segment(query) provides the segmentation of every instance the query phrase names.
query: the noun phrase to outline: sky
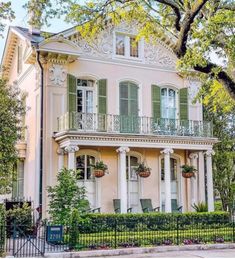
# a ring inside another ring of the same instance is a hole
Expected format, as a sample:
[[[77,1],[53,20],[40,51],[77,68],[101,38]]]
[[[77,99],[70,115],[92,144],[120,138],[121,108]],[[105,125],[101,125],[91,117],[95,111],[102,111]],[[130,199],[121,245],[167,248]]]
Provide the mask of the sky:
[[[28,0],[12,0],[12,8],[15,12],[16,19],[11,22],[7,21],[6,22],[7,25],[4,32],[3,38],[0,38],[0,61],[2,56],[2,55],[9,26],[15,26],[28,27],[27,21],[28,19],[27,11],[22,7],[27,1]],[[53,32],[58,33],[56,32],[62,31],[72,26],[70,25],[69,25],[64,22],[60,19],[53,19],[51,22],[51,26],[49,27],[43,27],[42,30]]]

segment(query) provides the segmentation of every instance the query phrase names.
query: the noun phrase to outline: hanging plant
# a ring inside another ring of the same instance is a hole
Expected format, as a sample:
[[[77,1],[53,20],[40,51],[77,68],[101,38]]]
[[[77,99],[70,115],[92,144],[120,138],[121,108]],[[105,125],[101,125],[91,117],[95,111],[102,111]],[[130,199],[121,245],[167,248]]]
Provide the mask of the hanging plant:
[[[182,176],[185,178],[190,178],[195,176],[195,174],[197,171],[194,167],[194,166],[187,165],[183,165],[182,167],[181,165],[182,171]]]
[[[140,163],[136,169],[136,173],[141,177],[146,178],[150,176],[151,172],[151,168],[147,167],[144,163]]]
[[[92,166],[94,169],[93,173],[95,177],[99,178],[104,176],[107,172],[108,168],[106,164],[105,165],[103,161],[98,161],[100,162],[97,162],[93,165]]]

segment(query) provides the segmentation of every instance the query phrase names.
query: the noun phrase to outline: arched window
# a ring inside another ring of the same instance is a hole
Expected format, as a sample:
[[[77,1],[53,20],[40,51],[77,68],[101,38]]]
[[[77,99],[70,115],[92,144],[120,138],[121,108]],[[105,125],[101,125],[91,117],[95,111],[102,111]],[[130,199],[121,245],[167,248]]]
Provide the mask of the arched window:
[[[171,177],[171,181],[173,181],[177,180],[177,160],[173,158],[170,158],[170,169]],[[161,159],[161,179],[163,182],[165,178],[164,171],[164,159]]]
[[[94,80],[84,79],[77,79],[77,112],[82,113],[93,113],[94,111],[94,87],[95,83]]]
[[[176,94],[175,90],[174,90],[170,88],[162,88],[161,91],[161,118],[176,119]]]
[[[80,171],[80,176],[79,180],[88,180],[93,178],[92,170],[93,171],[92,165],[94,165],[96,160],[94,156],[86,154],[81,155],[77,156],[76,161],[76,169]]]

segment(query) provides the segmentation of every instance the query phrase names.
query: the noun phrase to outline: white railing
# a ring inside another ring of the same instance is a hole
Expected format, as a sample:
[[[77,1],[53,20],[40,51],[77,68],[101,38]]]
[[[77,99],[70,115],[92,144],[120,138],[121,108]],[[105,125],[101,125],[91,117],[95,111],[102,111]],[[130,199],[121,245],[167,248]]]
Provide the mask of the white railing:
[[[147,117],[127,116],[108,114],[82,113],[70,112],[72,113],[67,113],[62,116],[58,118],[58,132],[72,130],[70,131],[89,132],[97,132],[138,134],[143,135],[147,134],[154,135],[169,135],[184,136],[207,137],[213,137],[212,127],[212,123],[204,121],[181,120],[158,118]]]

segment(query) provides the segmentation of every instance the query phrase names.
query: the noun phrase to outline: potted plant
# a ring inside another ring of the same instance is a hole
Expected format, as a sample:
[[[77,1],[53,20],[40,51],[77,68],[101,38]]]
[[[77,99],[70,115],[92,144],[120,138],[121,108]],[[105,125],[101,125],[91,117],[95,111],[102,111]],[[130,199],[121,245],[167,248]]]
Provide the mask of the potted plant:
[[[144,163],[140,163],[136,169],[136,173],[141,177],[146,178],[150,176],[151,172],[151,168],[147,167]]]
[[[93,165],[92,166],[94,169],[93,173],[95,177],[99,178],[104,176],[108,168],[106,164],[105,165],[103,161],[99,161],[97,162]]]
[[[181,165],[182,171],[182,176],[185,178],[190,178],[194,176],[197,171],[194,167],[194,166],[187,165],[183,165],[182,167]]]

